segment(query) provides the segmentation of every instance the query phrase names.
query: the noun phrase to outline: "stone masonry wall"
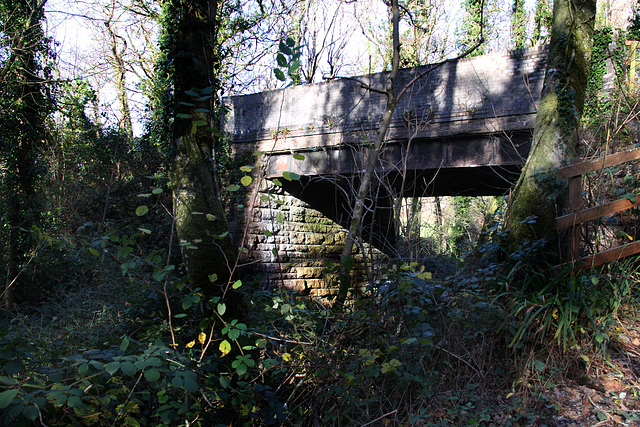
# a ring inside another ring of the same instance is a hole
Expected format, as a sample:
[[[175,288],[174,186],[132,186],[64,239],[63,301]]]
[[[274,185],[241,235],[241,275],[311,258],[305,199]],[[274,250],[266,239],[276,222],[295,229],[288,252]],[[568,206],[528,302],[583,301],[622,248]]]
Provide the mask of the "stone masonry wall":
[[[242,212],[236,213],[230,222],[237,245],[247,250],[241,250],[239,257],[242,275],[248,277],[260,275],[260,286],[268,288],[282,286],[291,290],[308,293],[317,296],[325,296],[330,293],[334,276],[325,273],[328,260],[338,264],[347,231],[302,201],[287,194],[267,179],[259,183],[260,188],[256,190],[256,184],[251,185],[245,199]],[[354,257],[356,261],[355,278],[362,277],[364,261],[362,254],[354,251]],[[367,245],[365,250],[376,259],[382,256],[380,252]]]

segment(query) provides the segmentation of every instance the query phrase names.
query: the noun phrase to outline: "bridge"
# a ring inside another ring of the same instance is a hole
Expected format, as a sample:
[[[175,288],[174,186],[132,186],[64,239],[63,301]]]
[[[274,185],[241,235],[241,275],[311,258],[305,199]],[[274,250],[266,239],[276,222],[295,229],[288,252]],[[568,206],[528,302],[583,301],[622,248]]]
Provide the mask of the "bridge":
[[[243,259],[255,269],[294,289],[322,289],[323,258],[335,258],[340,251],[351,208],[369,141],[374,137],[386,106],[386,97],[363,86],[384,89],[387,72],[247,95],[230,97],[225,100],[227,111],[224,128],[231,139],[236,159],[259,151],[265,179],[248,194],[243,206],[244,221],[240,221],[240,211],[235,215],[234,227],[246,226],[242,232],[236,231],[234,236],[245,236]],[[413,84],[396,106],[383,151],[376,166],[377,182],[373,189],[364,226],[364,239],[383,252],[393,251],[394,233],[391,208],[396,197],[463,195],[500,195],[509,189],[517,179],[528,154],[545,71],[546,46],[469,58],[447,63],[429,72],[430,65],[401,70],[396,86],[396,93],[416,76],[424,75]],[[267,201],[268,195],[276,192],[279,201]],[[292,172],[301,178],[291,180]],[[283,184],[279,187],[271,185],[275,181]]]

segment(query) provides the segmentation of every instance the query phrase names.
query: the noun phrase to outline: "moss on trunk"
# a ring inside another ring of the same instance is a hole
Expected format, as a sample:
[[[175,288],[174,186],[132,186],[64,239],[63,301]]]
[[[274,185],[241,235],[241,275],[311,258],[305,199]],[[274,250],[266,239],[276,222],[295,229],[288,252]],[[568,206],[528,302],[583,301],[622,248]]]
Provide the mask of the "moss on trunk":
[[[510,230],[510,240],[512,249],[526,241],[554,237],[554,218],[561,212],[566,202],[567,184],[556,179],[555,171],[574,157],[578,142],[578,134],[590,68],[596,1],[592,0],[557,0],[554,4],[552,31],[541,102],[538,109],[534,131],[532,148],[522,174],[512,194],[507,217],[507,226]]]

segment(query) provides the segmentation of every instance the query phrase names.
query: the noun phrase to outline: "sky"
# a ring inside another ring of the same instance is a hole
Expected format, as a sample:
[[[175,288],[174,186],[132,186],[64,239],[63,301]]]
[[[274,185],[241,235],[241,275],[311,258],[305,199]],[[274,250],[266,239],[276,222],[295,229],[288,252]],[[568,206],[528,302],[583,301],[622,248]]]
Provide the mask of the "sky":
[[[87,78],[99,95],[102,124],[116,125],[118,121],[118,105],[113,78],[109,76],[108,46],[104,43],[104,20],[109,12],[109,5],[115,0],[48,0],[46,7],[47,30],[54,38],[61,77],[71,79],[81,76]],[[362,29],[349,33],[348,41],[341,53],[343,65],[339,76],[363,74],[372,51],[372,43],[368,42]],[[137,55],[143,57],[152,55],[145,43],[156,41],[151,22],[146,24],[149,41],[135,31],[137,24],[130,21],[130,17],[125,14],[112,17],[113,28],[128,39],[128,58],[135,62]],[[127,86],[131,102],[131,108],[134,119],[134,132],[138,137],[144,130],[143,123],[145,100],[140,88],[140,80],[145,76],[142,68],[135,65],[127,75]],[[244,91],[255,91],[259,89],[272,89],[276,83],[272,77],[272,69],[277,47],[271,47],[274,52],[257,52],[264,55],[263,61],[250,70],[241,70],[241,79],[255,78],[255,84],[246,88],[238,85]],[[599,0],[601,6],[607,2],[611,18],[624,23],[629,12],[629,5],[634,3],[630,0]],[[441,31],[447,34],[448,40],[453,40],[459,9],[459,1],[448,1],[445,19],[448,23]],[[379,0],[358,0],[358,6],[366,5],[366,10],[379,17],[378,27],[384,28],[386,16],[386,6]],[[495,37],[490,40],[496,50],[504,49],[509,39],[508,20],[495,29]],[[316,28],[320,31],[333,14],[331,6],[337,0],[323,0],[326,10],[318,12]],[[349,11],[357,6],[353,1],[339,18],[343,20],[342,29],[348,29],[354,25],[359,14]],[[509,10],[510,0],[499,0],[498,9],[504,13]],[[326,61],[322,61],[322,67],[315,81],[321,80],[321,75],[328,72]],[[535,7],[535,0],[525,0],[526,9],[532,11]],[[265,47],[255,46],[258,51]],[[456,55],[453,49],[449,56]]]

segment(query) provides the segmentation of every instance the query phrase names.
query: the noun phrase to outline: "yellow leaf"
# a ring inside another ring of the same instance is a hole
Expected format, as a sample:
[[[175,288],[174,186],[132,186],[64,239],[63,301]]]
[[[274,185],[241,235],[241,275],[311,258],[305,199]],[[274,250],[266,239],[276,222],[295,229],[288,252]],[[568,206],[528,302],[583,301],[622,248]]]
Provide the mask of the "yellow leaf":
[[[291,360],[291,356],[290,353],[284,353],[282,356],[283,360],[288,362],[289,361]]]
[[[186,343],[186,348],[192,348],[195,344],[195,340],[192,341],[187,344]]]
[[[202,332],[198,335],[198,340],[202,346],[203,345],[204,345],[206,338],[206,334]]]
[[[220,344],[219,346],[219,350],[221,351],[223,357],[228,354],[231,350],[231,346],[229,342],[227,340],[223,340]]]

